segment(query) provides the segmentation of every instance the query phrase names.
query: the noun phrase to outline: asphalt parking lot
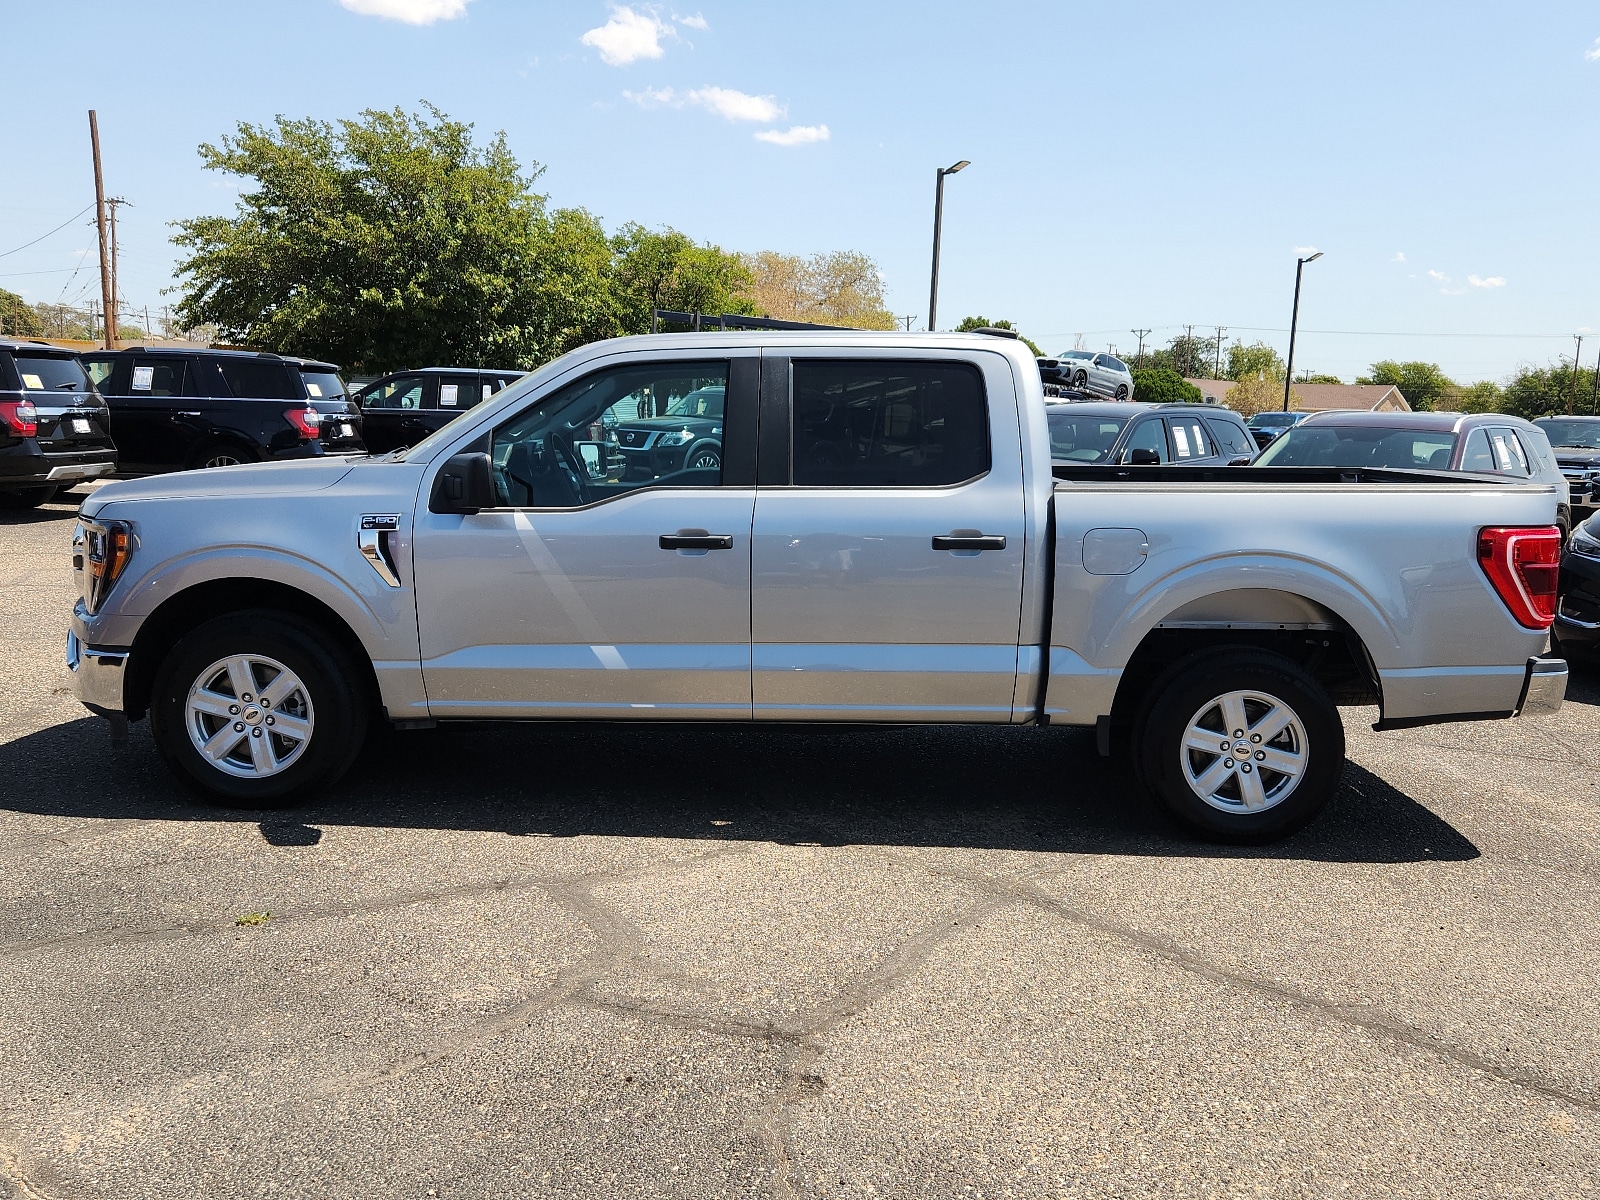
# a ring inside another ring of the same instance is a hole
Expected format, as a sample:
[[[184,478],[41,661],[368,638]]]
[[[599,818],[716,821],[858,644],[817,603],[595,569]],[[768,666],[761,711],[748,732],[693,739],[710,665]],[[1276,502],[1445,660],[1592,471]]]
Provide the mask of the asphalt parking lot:
[[[94,1197],[1572,1196],[1600,1187],[1600,676],[1578,675],[1556,717],[1371,734],[1369,710],[1346,710],[1351,760],[1336,804],[1304,834],[1278,846],[1234,851],[1183,841],[1077,730],[833,730],[553,725],[395,735],[371,747],[350,779],[317,806],[271,815],[199,805],[165,773],[142,724],[121,749],[70,697],[63,662],[74,495],[34,513],[0,516],[0,1199]]]

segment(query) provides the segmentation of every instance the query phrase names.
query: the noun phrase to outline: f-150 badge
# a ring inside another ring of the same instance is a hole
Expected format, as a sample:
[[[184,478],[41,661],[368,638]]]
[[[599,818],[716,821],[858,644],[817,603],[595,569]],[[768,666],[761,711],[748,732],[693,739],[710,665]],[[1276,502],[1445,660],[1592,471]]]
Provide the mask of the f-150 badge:
[[[400,518],[398,514],[362,514],[360,529],[367,530],[391,531],[397,530]]]

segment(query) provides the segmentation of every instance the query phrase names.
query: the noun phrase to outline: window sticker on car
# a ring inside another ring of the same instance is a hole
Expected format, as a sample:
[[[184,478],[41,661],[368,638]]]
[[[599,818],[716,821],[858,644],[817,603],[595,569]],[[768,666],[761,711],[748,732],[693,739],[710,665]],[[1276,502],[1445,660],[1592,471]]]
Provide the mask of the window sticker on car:
[[[133,370],[131,388],[136,391],[148,391],[152,390],[154,366],[136,366]]]
[[[44,385],[40,376],[36,374],[23,373],[22,377],[24,388],[31,390],[44,390]]]
[[[1186,458],[1191,456],[1187,430],[1183,425],[1175,423],[1172,427],[1177,447],[1178,457]]]
[[[307,382],[306,385],[310,397],[315,398],[321,398],[323,395],[322,390],[319,384],[312,382]]]
[[[486,400],[490,398],[493,393],[494,389],[492,384],[486,383],[482,385],[481,394],[481,400]]]
[[[440,390],[440,407],[457,407],[458,389],[458,384],[442,384]]]

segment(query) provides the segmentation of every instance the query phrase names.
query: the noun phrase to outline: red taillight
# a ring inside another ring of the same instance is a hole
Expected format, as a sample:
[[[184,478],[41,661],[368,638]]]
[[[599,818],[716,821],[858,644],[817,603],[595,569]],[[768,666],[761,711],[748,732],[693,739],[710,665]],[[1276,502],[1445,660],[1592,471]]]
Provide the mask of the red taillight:
[[[1556,609],[1562,541],[1560,531],[1553,527],[1493,527],[1480,530],[1477,551],[1478,559],[1495,590],[1518,623],[1529,629],[1545,630],[1552,624]]]
[[[0,401],[0,423],[10,435],[20,437],[34,437],[37,432],[37,411],[33,402],[29,400],[20,401]]]
[[[320,434],[321,414],[314,409],[303,408],[288,410],[285,414],[288,420],[295,426],[302,440],[316,440]]]

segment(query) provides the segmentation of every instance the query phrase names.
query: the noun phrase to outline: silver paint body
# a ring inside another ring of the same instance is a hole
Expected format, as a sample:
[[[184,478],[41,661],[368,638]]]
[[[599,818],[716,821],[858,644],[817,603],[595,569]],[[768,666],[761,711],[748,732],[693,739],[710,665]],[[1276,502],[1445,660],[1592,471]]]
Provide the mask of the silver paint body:
[[[106,486],[84,503],[83,516],[130,522],[137,547],[123,576],[97,614],[74,611],[72,652],[80,697],[110,712],[119,709],[123,654],[160,603],[199,583],[235,577],[272,580],[315,596],[351,628],[372,660],[385,707],[393,720],[488,717],[983,722],[1092,724],[1109,710],[1121,672],[1142,640],[1157,627],[1348,628],[1360,637],[1380,677],[1385,719],[1515,711],[1546,635],[1516,625],[1474,559],[1480,526],[1551,524],[1557,496],[1550,486],[1439,481],[1402,484],[1058,483],[1052,477],[1041,381],[1025,345],[979,335],[784,332],[663,335],[593,344],[546,365],[395,460],[339,457],[171,474]],[[944,488],[645,488],[576,510],[490,510],[471,516],[430,514],[426,498],[443,462],[552,390],[603,365],[725,355],[956,359],[982,370],[990,406],[992,470],[970,483]],[[657,537],[688,529],[733,536],[732,551],[662,551]],[[930,538],[961,530],[1006,536],[1005,550],[933,551]],[[374,515],[383,529],[383,561],[372,548]]]

